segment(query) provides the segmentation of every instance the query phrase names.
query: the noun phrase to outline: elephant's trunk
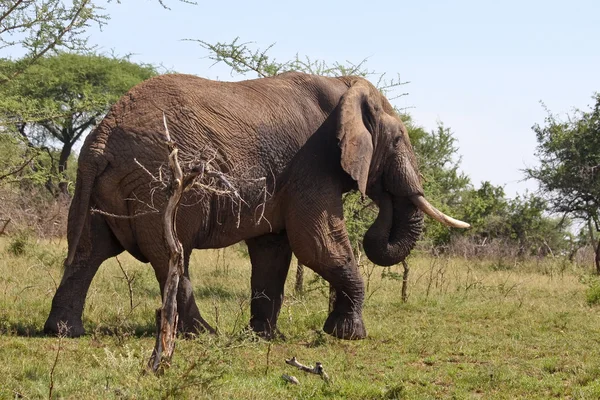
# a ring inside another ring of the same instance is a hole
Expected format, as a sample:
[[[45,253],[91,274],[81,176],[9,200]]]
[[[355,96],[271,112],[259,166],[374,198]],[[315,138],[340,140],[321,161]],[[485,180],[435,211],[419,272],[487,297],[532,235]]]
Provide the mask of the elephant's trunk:
[[[398,263],[405,259],[416,243],[422,230],[423,222],[423,215],[409,198],[393,196],[385,192],[379,199],[379,213],[375,221],[364,236],[363,245],[367,257],[375,264],[383,266],[390,266]]]
[[[416,195],[408,197],[399,197],[384,193],[379,200],[379,213],[375,221],[364,236],[363,245],[367,257],[376,264],[383,266],[389,266],[397,264],[405,259],[416,243],[422,230],[423,224],[423,215],[421,211],[438,221],[448,226],[459,228],[470,228],[469,224],[446,215],[435,208],[421,195]]]

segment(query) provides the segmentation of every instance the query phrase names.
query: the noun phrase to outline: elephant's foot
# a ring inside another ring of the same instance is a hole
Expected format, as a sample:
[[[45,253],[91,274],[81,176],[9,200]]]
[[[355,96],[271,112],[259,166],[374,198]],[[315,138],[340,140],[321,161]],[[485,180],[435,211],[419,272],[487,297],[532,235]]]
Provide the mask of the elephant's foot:
[[[250,328],[259,336],[267,340],[286,340],[285,335],[279,331],[279,329],[268,321],[253,319],[250,322]]]
[[[200,319],[194,318],[192,323],[181,323],[180,321],[178,328],[179,332],[186,336],[195,335],[202,333],[217,334],[217,331],[211,326],[201,317],[198,318]]]
[[[177,295],[178,328],[178,332],[187,337],[191,337],[200,333],[205,333],[216,334],[216,330],[207,323],[201,316],[201,314],[194,299],[192,286],[189,277],[185,276],[180,279]],[[158,318],[160,319],[160,310],[159,308]]]
[[[44,326],[44,333],[52,335],[58,335],[68,337],[78,337],[85,334],[85,330],[81,318],[73,316],[68,316],[74,312],[64,308],[53,308]]]
[[[364,339],[367,335],[361,315],[359,313],[341,314],[334,311],[330,314],[325,323],[323,329],[327,333],[338,338],[348,340],[353,340]]]
[[[192,338],[196,335],[202,333],[217,334],[216,330],[212,328],[198,313],[192,316],[190,315],[178,315],[178,321],[177,328],[178,332],[187,338]],[[157,329],[160,330],[161,320],[161,308],[156,309],[155,318]]]

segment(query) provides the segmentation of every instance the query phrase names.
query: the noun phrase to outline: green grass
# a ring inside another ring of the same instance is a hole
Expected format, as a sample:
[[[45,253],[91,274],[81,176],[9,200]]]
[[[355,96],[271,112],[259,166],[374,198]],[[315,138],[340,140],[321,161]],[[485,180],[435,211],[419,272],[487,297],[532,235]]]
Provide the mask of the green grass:
[[[191,272],[197,300],[204,317],[221,332],[219,336],[202,335],[192,340],[178,340],[172,365],[161,378],[143,372],[154,344],[154,311],[160,304],[159,290],[151,268],[123,255],[118,258],[133,282],[133,310],[126,280],[114,258],[103,265],[90,290],[83,319],[88,335],[77,339],[62,339],[40,335],[56,285],[60,279],[65,242],[35,243],[29,238],[24,251],[14,252],[11,240],[0,240],[0,398],[48,398],[51,385],[53,398],[94,399],[196,398],[231,399],[430,399],[446,398],[469,399],[559,398],[600,399],[600,306],[596,305],[598,282],[585,271],[559,260],[507,264],[499,270],[497,261],[490,261],[418,257],[411,259],[409,302],[401,302],[400,266],[387,270],[376,266],[362,268],[369,287],[364,312],[369,337],[362,341],[340,341],[321,332],[327,312],[327,288],[307,272],[305,296],[293,296],[293,272],[290,277],[279,325],[287,340],[270,342],[260,340],[244,329],[249,319],[250,262],[239,249],[200,251],[193,254]],[[321,361],[333,382],[328,383],[287,366],[283,360],[295,356],[305,365]],[[295,375],[301,384],[297,386],[284,383],[281,374]]]

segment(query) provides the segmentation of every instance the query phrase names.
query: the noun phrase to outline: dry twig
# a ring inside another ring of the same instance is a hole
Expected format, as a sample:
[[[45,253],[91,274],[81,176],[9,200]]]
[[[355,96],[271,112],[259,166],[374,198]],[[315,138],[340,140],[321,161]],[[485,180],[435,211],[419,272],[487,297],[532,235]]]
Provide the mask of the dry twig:
[[[323,366],[321,362],[316,362],[316,365],[314,367],[310,366],[306,366],[298,362],[295,356],[290,359],[285,360],[286,364],[292,365],[305,372],[315,374],[320,376],[324,381],[329,382],[329,376],[324,370]]]
[[[290,383],[293,384],[299,385],[300,383],[296,377],[291,375],[283,374],[282,377],[285,381]]]
[[[406,303],[408,300],[408,296],[407,289],[408,291],[409,270],[410,272],[409,266],[406,260],[402,260],[403,270],[402,283],[401,294],[402,302]]]
[[[129,276],[129,275],[122,265],[118,257],[115,257],[116,260],[124,276],[124,278],[128,286],[129,295],[130,307],[130,312],[132,312],[134,308],[133,301],[133,289],[132,284],[136,277],[135,274],[131,276]]]
[[[58,327],[59,332],[58,333],[58,341],[56,353],[54,361],[50,371],[49,378],[48,399],[52,399],[54,387],[54,378],[55,370],[58,364],[60,352],[61,352],[64,338],[67,336],[69,328],[65,322],[61,322]]]

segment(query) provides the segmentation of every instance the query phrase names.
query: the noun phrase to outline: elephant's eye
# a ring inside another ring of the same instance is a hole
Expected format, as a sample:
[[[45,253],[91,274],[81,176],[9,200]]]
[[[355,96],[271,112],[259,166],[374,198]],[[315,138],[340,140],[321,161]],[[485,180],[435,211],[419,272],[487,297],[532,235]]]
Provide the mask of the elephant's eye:
[[[393,139],[393,142],[394,146],[397,146],[401,140],[403,136],[399,135],[397,136]]]

